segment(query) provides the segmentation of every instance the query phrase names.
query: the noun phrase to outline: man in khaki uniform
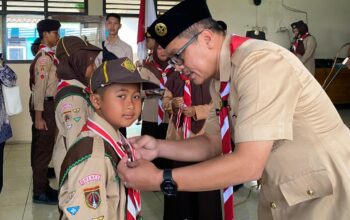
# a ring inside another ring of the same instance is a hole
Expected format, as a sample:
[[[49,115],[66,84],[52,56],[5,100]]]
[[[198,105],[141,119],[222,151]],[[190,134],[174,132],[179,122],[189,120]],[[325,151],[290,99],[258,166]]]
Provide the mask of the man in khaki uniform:
[[[56,71],[56,66],[58,62],[57,58],[55,56],[55,51],[52,49],[56,44],[59,38],[58,29],[61,27],[59,21],[48,19],[40,21],[37,25],[37,28],[41,41],[38,52],[33,62],[30,67],[30,85],[32,92],[30,103],[30,112],[33,123],[32,128],[31,162],[33,173],[33,202],[37,203],[52,204],[57,204],[57,191],[52,189],[47,178],[47,172],[49,163],[51,159],[55,138],[56,128],[54,110],[54,97],[56,93],[57,82]]]
[[[350,160],[350,133],[328,97],[314,78],[297,58],[293,54],[281,47],[270,42],[227,36],[220,32],[211,17],[204,0],[193,1],[185,0],[158,18],[148,30],[155,39],[165,48],[176,67],[190,77],[194,83],[200,84],[208,79],[212,79],[211,93],[215,109],[229,108],[229,117],[232,139],[235,143],[235,152],[221,156],[221,141],[218,115],[213,108],[206,125],[206,134],[184,141],[165,141],[144,137],[130,140],[134,147],[139,149],[143,157],[148,160],[159,157],[188,161],[207,161],[195,165],[173,170],[169,174],[154,168],[148,161],[142,159],[125,165],[125,158],[118,166],[118,172],[122,180],[127,182],[129,186],[143,190],[162,190],[169,193],[169,185],[176,191],[175,182],[180,191],[196,191],[218,189],[261,178],[262,186],[258,213],[259,219],[300,220],[321,220],[338,219],[344,220],[349,218],[350,194],[349,174]],[[218,95],[220,82],[227,82],[230,86],[228,101],[221,101]],[[159,187],[163,180],[168,188]]]

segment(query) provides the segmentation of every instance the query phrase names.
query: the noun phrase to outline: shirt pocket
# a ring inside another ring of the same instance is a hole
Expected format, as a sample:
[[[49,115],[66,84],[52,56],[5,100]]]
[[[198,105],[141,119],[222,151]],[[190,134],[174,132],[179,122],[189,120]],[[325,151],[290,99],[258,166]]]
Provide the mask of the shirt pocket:
[[[291,206],[304,202],[315,199],[324,197],[333,194],[333,189],[331,181],[329,177],[326,169],[321,169],[323,170],[319,170],[311,172],[296,178],[290,181],[280,184],[279,187],[288,205]]]

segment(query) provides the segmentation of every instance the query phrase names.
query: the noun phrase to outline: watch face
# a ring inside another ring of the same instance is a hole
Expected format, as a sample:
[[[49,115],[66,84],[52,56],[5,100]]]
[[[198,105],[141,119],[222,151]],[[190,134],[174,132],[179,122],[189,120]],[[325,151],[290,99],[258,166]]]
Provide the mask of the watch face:
[[[164,180],[162,184],[161,185],[161,189],[164,194],[164,195],[169,196],[175,196],[177,191],[177,187],[176,183],[171,180]]]

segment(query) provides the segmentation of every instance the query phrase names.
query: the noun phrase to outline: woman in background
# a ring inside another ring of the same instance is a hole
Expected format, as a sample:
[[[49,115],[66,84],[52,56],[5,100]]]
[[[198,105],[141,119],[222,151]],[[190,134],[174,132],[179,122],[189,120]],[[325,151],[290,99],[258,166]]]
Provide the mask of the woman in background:
[[[313,76],[315,73],[315,61],[314,56],[317,45],[317,43],[315,37],[310,34],[308,29],[308,25],[306,24],[301,20],[299,21],[291,24],[292,30],[294,34],[294,39],[291,46],[290,50],[299,58],[304,65],[309,71]]]
[[[12,132],[9,117],[6,112],[3,95],[2,86],[3,85],[7,87],[11,87],[16,85],[16,76],[14,72],[9,69],[5,68],[3,65],[2,55],[0,53],[0,193],[1,193],[3,185],[3,155],[5,143],[8,139],[12,137]]]

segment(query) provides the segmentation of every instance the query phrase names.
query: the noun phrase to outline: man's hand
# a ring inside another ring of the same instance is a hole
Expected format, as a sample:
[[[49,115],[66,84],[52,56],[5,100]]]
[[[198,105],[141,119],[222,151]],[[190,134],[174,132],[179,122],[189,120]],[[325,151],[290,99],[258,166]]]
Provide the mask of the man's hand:
[[[183,110],[183,114],[188,117],[194,117],[196,114],[195,108],[192,106],[188,106],[190,107],[185,107]]]
[[[118,174],[121,179],[121,182],[125,184],[129,188],[148,191],[160,191],[160,185],[162,181],[162,170],[157,169],[153,163],[143,159],[140,159],[133,162],[129,162],[126,155],[119,163],[117,167]]]
[[[35,121],[35,128],[39,130],[48,130],[45,120],[42,118],[36,118]]]
[[[132,146],[134,147],[138,154],[140,154],[141,158],[145,159],[150,161],[158,157],[159,153],[158,145],[158,141],[154,138],[150,136],[146,135],[142,136],[133,137],[128,139]]]

